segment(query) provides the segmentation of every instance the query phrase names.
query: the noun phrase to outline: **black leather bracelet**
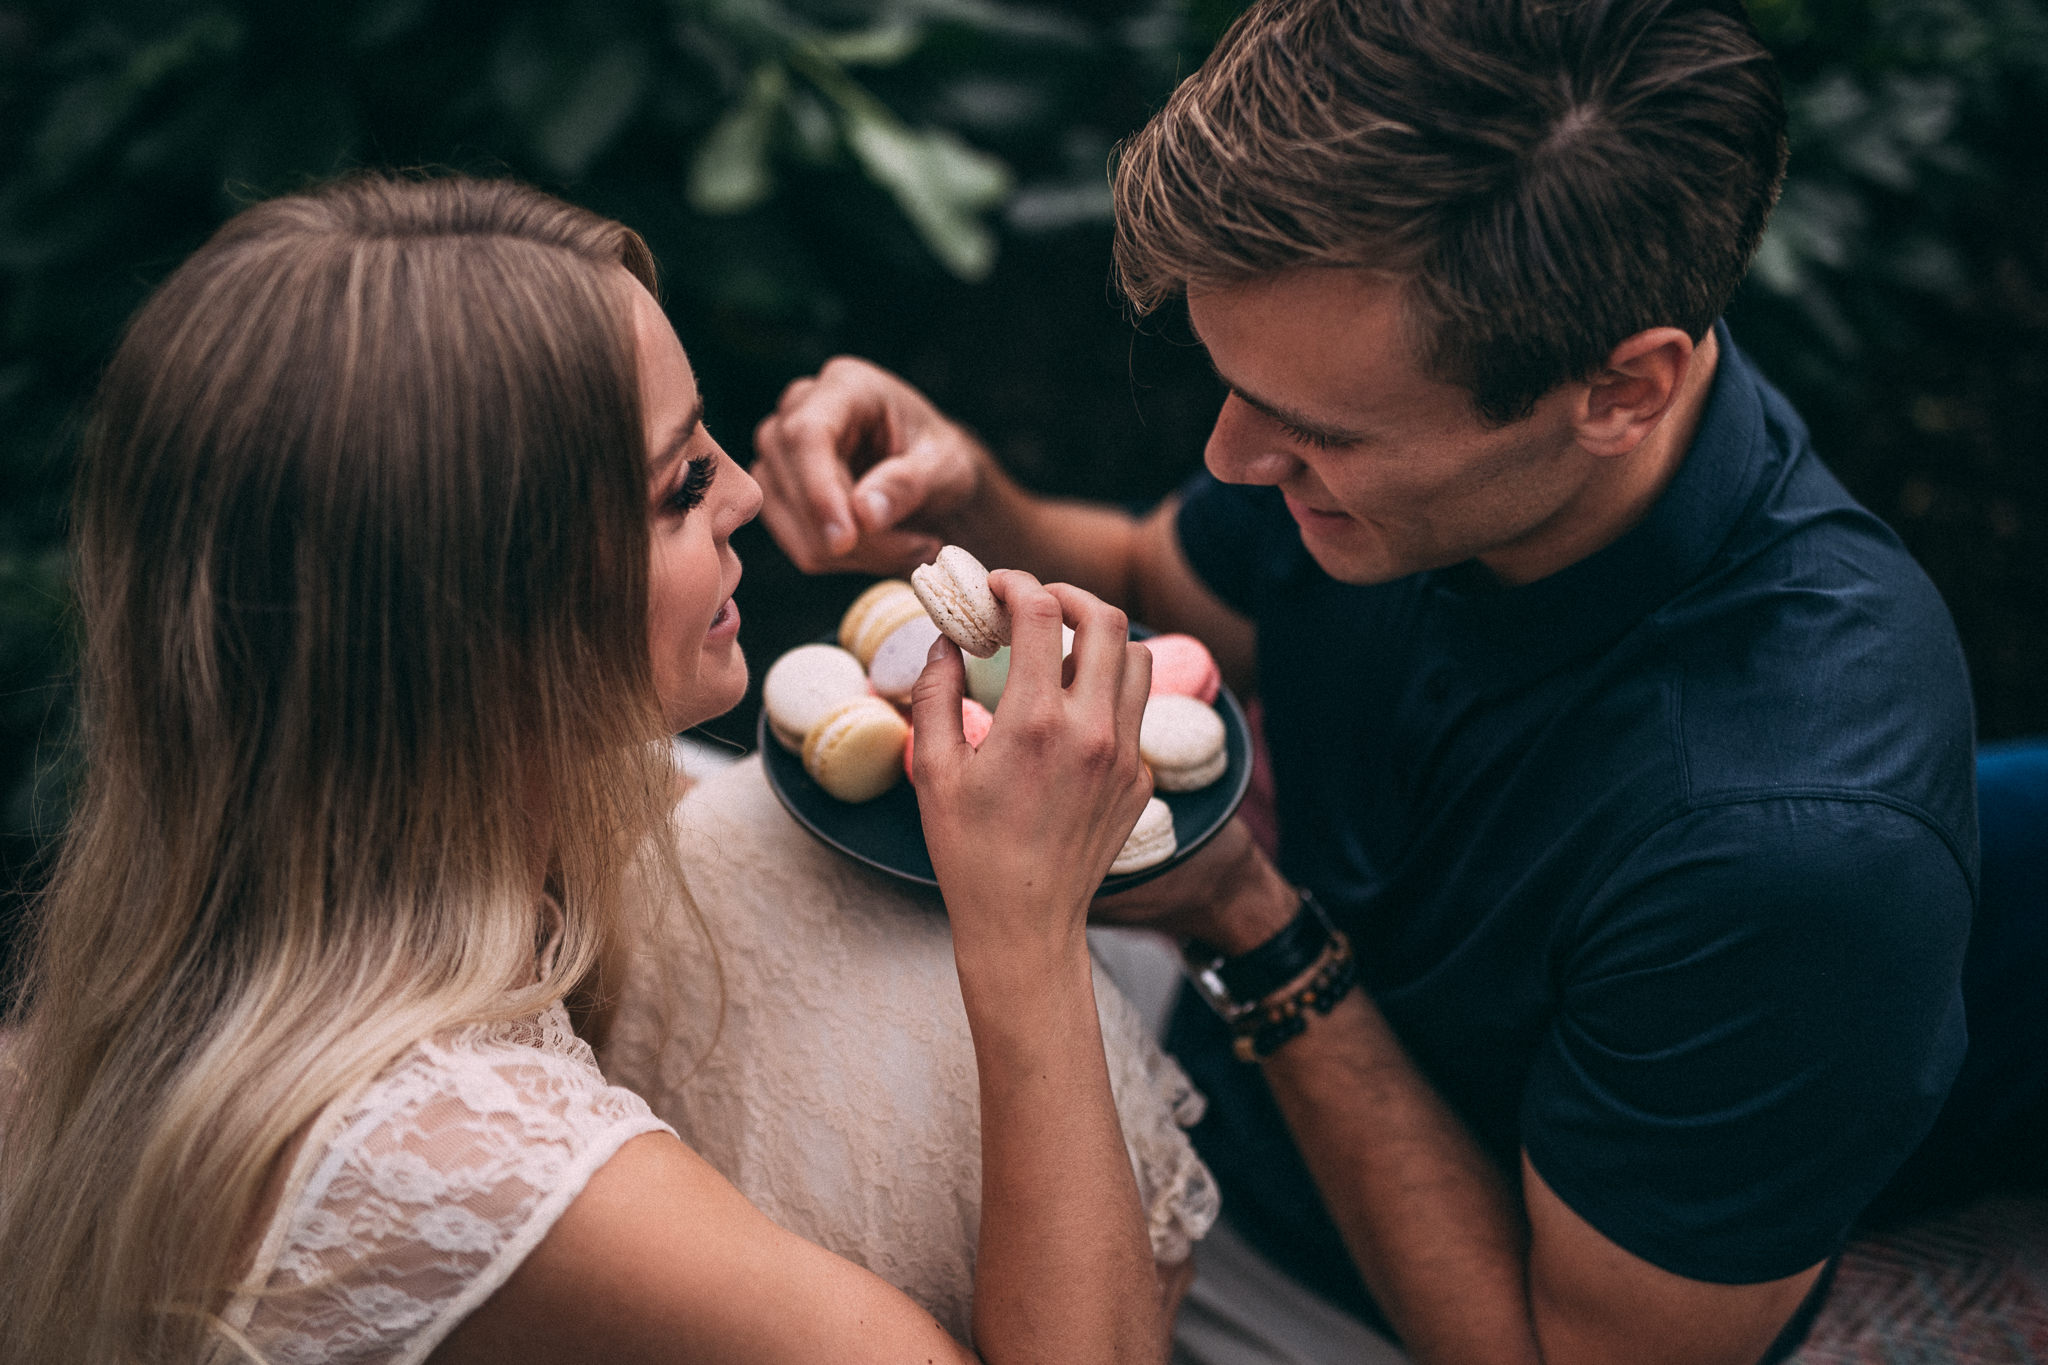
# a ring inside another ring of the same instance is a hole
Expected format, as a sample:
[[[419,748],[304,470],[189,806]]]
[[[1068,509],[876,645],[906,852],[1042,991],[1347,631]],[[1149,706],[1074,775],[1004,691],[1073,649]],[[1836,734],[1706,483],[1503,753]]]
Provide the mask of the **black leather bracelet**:
[[[1313,894],[1303,888],[1297,913],[1282,930],[1256,947],[1233,957],[1224,957],[1199,941],[1190,941],[1184,953],[1186,971],[1206,1001],[1226,1022],[1234,1025],[1266,997],[1299,979],[1322,959],[1337,930]]]
[[[1232,1025],[1234,1055],[1245,1063],[1262,1061],[1288,1041],[1306,1031],[1308,1011],[1327,1015],[1356,983],[1356,963],[1347,936],[1335,929],[1313,973],[1291,989],[1276,991],[1258,1003]]]

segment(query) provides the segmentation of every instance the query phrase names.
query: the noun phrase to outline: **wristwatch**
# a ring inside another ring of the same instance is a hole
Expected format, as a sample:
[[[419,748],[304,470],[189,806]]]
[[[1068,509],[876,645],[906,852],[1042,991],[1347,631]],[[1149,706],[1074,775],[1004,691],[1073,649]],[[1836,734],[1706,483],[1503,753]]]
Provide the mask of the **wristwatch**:
[[[1247,1063],[1261,1060],[1306,1029],[1306,1010],[1327,1014],[1356,982],[1356,966],[1348,938],[1334,924],[1311,892],[1302,888],[1297,913],[1282,930],[1257,947],[1231,958],[1216,953],[1206,945],[1192,940],[1184,950],[1184,966],[1198,993],[1231,1029],[1235,1054]]]

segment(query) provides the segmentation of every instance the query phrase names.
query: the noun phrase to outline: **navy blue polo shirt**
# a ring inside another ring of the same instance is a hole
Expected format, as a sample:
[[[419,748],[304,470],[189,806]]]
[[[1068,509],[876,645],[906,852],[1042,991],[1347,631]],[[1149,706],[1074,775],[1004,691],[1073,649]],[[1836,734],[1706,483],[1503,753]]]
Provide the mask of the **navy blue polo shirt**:
[[[1474,564],[1365,587],[1335,582],[1308,555],[1276,489],[1196,482],[1177,523],[1188,561],[1215,593],[1258,625],[1258,679],[1277,790],[1281,871],[1313,890],[1355,940],[1364,984],[1422,1071],[1514,1183],[1522,1150],[1562,1200],[1615,1243],[1674,1274],[1721,1283],[1764,1282],[1822,1262],[1931,1123],[1966,1046],[1958,979],[1977,877],[1972,716],[1960,647],[1940,597],[1887,528],[1853,501],[1817,459],[1795,413],[1720,332],[1721,361],[1693,447],[1645,519],[1603,550],[1539,582],[1503,589]],[[1194,1139],[1222,1185],[1227,1215],[1252,1242],[1310,1286],[1369,1319],[1377,1317],[1257,1069],[1232,1060],[1221,1024],[1189,993],[1178,1003],[1168,1042],[1211,1101]]]

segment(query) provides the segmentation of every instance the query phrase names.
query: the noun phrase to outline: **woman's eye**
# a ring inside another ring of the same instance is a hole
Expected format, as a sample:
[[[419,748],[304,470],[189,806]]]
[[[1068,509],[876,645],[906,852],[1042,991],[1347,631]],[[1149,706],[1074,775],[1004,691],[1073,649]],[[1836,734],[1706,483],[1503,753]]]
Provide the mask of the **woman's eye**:
[[[701,504],[713,481],[716,471],[716,459],[712,455],[689,460],[682,479],[664,501],[664,510],[677,515],[685,514]]]

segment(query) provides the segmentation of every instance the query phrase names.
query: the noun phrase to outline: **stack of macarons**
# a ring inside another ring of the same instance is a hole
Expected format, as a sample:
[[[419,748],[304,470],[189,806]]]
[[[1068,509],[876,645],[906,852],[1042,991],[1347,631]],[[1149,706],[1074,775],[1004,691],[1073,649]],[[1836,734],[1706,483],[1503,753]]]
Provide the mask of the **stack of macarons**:
[[[806,772],[828,793],[847,802],[867,801],[888,791],[912,766],[915,740],[902,712],[940,634],[958,643],[965,657],[969,696],[963,699],[963,733],[977,747],[989,732],[1008,677],[1010,624],[1007,612],[989,588],[987,570],[966,550],[947,545],[934,562],[914,571],[909,582],[883,579],[860,594],[841,620],[837,645],[813,644],[798,647],[775,661],[762,685],[769,732],[786,748],[801,755]],[[1168,634],[1142,641],[1153,653],[1152,693],[1140,728],[1140,754],[1161,793],[1192,792],[1218,780],[1227,768],[1225,728],[1213,705],[1220,691],[1220,673],[1209,650],[1192,636]],[[1159,865],[1178,851],[1171,809],[1156,795],[1148,803],[1110,870],[1117,876]]]

